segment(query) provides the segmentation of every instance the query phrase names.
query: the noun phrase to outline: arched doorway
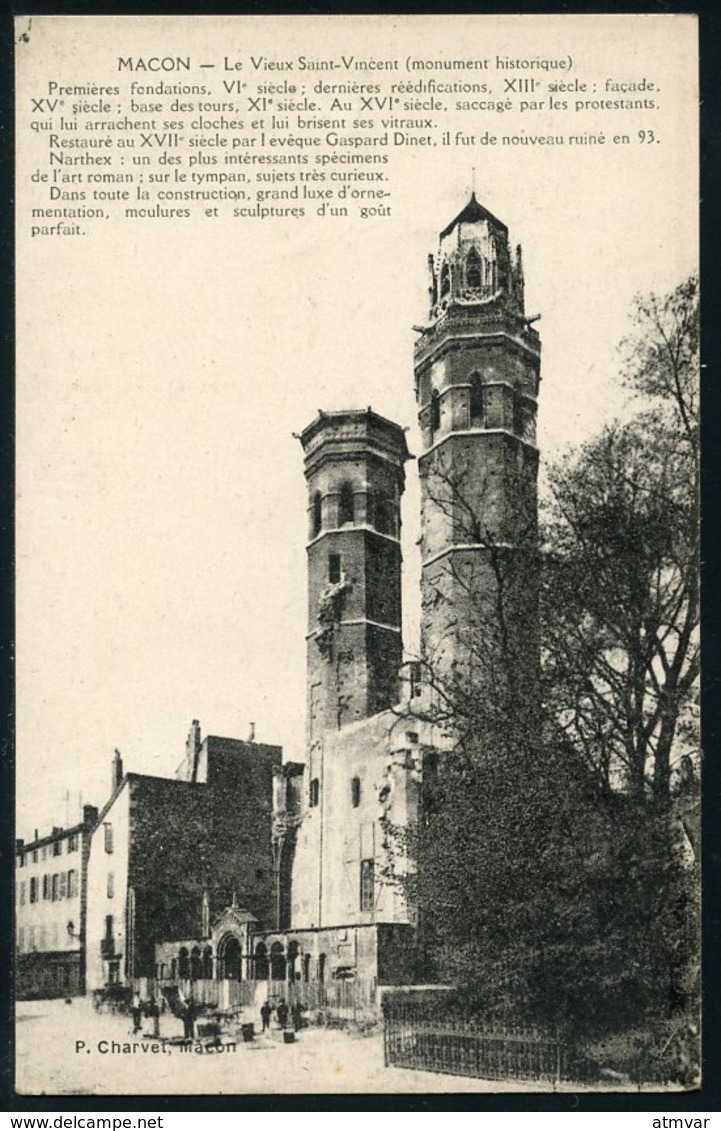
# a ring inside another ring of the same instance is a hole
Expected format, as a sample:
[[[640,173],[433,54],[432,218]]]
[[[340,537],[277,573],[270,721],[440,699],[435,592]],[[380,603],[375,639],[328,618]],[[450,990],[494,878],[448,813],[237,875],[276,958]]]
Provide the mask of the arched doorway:
[[[266,945],[262,942],[257,945],[255,952],[255,980],[268,980],[269,974],[269,965],[267,949]]]
[[[299,979],[300,975],[296,968],[297,961],[299,956],[299,945],[297,941],[291,940],[288,945],[287,966],[287,978],[289,982],[293,982]]]
[[[233,935],[228,935],[218,944],[218,956],[220,964],[220,976],[225,979],[239,981],[242,977],[242,952],[239,940]]]
[[[271,944],[270,956],[271,978],[276,981],[284,981],[286,976],[286,962],[282,944],[278,942]]]

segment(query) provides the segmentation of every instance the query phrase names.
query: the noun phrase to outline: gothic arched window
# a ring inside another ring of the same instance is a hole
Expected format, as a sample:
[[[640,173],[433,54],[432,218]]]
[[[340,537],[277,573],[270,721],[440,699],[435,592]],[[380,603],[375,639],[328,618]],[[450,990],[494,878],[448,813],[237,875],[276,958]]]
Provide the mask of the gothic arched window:
[[[482,285],[482,263],[479,255],[475,248],[471,248],[465,262],[465,270],[466,286],[470,289],[480,289]]]
[[[449,264],[445,263],[441,271],[440,282],[440,297],[442,298],[450,293],[451,285],[451,277]]]
[[[213,976],[213,965],[212,950],[210,946],[206,946],[203,951],[202,963],[203,973],[203,978],[210,980]]]
[[[354,520],[354,495],[352,485],[345,481],[341,486],[339,500],[339,525],[352,524]]]
[[[181,979],[187,979],[190,975],[190,967],[188,951],[186,947],[181,947],[178,956],[178,977]]]
[[[440,396],[437,389],[434,389],[431,396],[430,423],[432,437],[437,432],[440,426]]]
[[[191,976],[192,980],[199,980],[202,976],[202,965],[200,949],[198,946],[194,946],[191,951],[190,960]]]
[[[312,532],[314,538],[321,532],[322,526],[322,501],[320,492],[316,491],[313,497],[312,510]]]
[[[471,426],[482,426],[484,422],[484,396],[483,387],[480,375],[477,373],[473,373],[470,380],[470,418]]]

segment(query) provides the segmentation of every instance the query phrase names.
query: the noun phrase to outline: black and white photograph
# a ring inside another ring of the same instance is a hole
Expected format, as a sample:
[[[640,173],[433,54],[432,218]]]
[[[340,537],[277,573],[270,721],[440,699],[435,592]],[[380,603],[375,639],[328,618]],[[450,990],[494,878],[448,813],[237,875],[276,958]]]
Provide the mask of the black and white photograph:
[[[701,761],[699,715],[699,306],[697,21],[691,14],[559,16],[19,16],[15,19],[17,194],[17,801],[14,902],[15,1086],[20,1096],[688,1093],[701,1087]]]

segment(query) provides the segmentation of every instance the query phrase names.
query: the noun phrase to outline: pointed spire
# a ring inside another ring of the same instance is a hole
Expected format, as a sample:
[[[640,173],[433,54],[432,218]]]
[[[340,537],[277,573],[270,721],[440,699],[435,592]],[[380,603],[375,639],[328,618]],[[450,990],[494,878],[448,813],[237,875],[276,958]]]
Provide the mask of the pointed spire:
[[[503,232],[507,234],[507,227],[483,206],[477,200],[474,189],[468,202],[462,210],[440,234],[441,241],[450,234],[459,223],[471,223],[483,220],[488,221]]]

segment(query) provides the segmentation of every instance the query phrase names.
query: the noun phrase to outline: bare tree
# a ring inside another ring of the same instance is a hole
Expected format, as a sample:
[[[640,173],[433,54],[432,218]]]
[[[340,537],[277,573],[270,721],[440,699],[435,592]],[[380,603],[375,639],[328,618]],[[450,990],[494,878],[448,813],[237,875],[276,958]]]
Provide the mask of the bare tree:
[[[509,458],[501,476],[476,451],[469,459],[438,449],[425,476],[425,507],[442,526],[451,550],[424,572],[423,593],[424,636],[421,659],[425,686],[430,692],[424,704],[431,722],[446,726],[455,746],[476,745],[480,734],[494,732],[495,742],[508,740],[510,727],[522,726],[538,708],[538,533],[534,476]]]
[[[543,636],[548,708],[605,788],[623,787],[643,798],[648,792],[657,802],[669,802],[673,769],[697,744],[695,703],[699,673],[698,484],[698,302],[696,280],[688,280],[669,297],[635,301],[635,333],[623,343],[625,384],[645,399],[643,410],[631,422],[615,424],[550,469],[552,495],[544,533],[547,550],[543,592]]]

